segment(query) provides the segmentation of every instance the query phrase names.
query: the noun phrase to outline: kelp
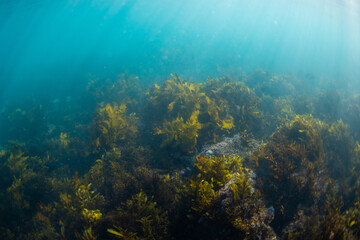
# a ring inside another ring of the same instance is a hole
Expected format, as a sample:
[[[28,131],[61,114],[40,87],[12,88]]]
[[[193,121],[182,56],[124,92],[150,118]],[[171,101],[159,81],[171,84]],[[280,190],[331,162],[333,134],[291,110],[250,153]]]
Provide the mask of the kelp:
[[[167,153],[159,158],[167,157],[177,158],[181,155],[192,153],[200,146],[209,143],[215,143],[232,134],[243,132],[258,135],[264,126],[263,114],[259,108],[259,100],[251,89],[247,88],[244,83],[234,81],[228,78],[210,79],[206,82],[202,84],[185,81],[178,76],[172,75],[172,79],[167,80],[160,86],[156,84],[153,87],[147,94],[147,100],[145,106],[145,110],[142,116],[150,127],[145,129],[153,129],[152,133],[149,138],[162,147],[162,152]]]
[[[95,148],[106,150],[113,148],[123,143],[134,140],[136,139],[136,135],[138,131],[136,124],[136,117],[134,113],[130,114],[126,114],[126,103],[119,106],[115,104],[113,105],[108,104],[104,107],[99,109],[95,117],[93,124],[93,144]]]
[[[299,210],[291,223],[283,230],[282,235],[283,239],[343,239],[351,240],[356,238],[348,227],[346,226],[348,221],[345,216],[341,211],[342,202],[340,197],[336,194],[336,188],[331,183],[326,195],[319,205],[315,204],[312,208],[305,211],[304,209]]]
[[[252,176],[250,170],[242,166],[242,159],[237,156],[207,156],[201,154],[197,156],[195,166],[198,172],[194,176],[190,178],[189,185],[184,188],[185,198],[189,200],[186,218],[193,224],[187,227],[189,232],[199,239],[216,238],[222,231],[222,238],[230,239],[239,238],[244,238],[255,239],[260,237],[269,238],[275,236],[268,224],[272,220],[272,216],[267,216],[268,212],[260,198],[259,192],[255,192]],[[201,236],[194,232],[202,232]],[[206,228],[208,232],[204,232]]]
[[[199,110],[199,99],[203,94],[199,92],[200,88],[200,84],[193,83],[182,80],[178,75],[171,75],[172,78],[167,80],[160,86],[156,84],[147,92],[146,110],[144,112],[144,118],[150,123],[160,123],[166,120],[177,118],[179,113],[183,116],[184,119],[188,119],[194,111]]]
[[[315,107],[314,116],[315,116],[327,122],[339,120],[341,112],[342,100],[342,98],[339,92],[335,89],[330,89],[321,94],[315,103]]]
[[[68,192],[64,192],[60,193],[58,202],[55,202],[54,207],[56,211],[60,212],[62,217],[58,219],[58,223],[61,230],[61,234],[64,239],[68,238],[75,235],[77,239],[97,239],[93,235],[92,228],[95,227],[103,215],[101,211],[105,203],[105,200],[103,196],[92,189],[92,184],[90,183],[86,185],[81,182],[81,179],[75,178],[72,181],[72,189]],[[78,230],[77,226],[82,226],[82,230]]]
[[[170,151],[179,151],[180,154],[186,154],[193,153],[195,149],[197,143],[198,133],[201,128],[201,124],[198,121],[198,117],[199,111],[195,111],[185,123],[183,118],[177,118],[171,122],[165,121],[163,124],[162,128],[158,128],[155,134],[157,135],[161,135],[162,140],[161,143],[161,147],[167,147],[171,149]]]
[[[318,131],[325,125],[322,122],[309,116],[296,116],[295,120],[285,123],[274,132],[269,142],[261,149],[253,155],[258,164],[257,173],[260,179],[259,184],[268,202],[274,206],[276,214],[273,223],[276,231],[280,231],[293,218],[297,208],[301,205],[309,207],[318,201],[327,185],[328,180],[324,172],[324,159],[325,155],[322,140]]]
[[[48,114],[46,110],[42,104],[33,104],[31,105],[26,105],[19,107],[10,108],[5,111],[1,115],[1,122],[0,129],[3,136],[8,140],[31,143],[41,144],[42,140],[43,140],[47,133],[47,122]]]
[[[220,109],[217,111],[223,115],[224,120],[215,120],[218,124],[226,119],[230,124],[226,126],[228,130],[232,129],[238,132],[245,130],[254,134],[260,136],[264,126],[263,117],[263,113],[259,108],[260,104],[260,100],[251,89],[242,82],[238,82],[229,78],[222,78],[218,79],[210,79],[202,86],[203,90],[211,101]]]
[[[274,75],[259,69],[249,76],[244,73],[235,74],[238,79],[228,77],[210,78],[200,83],[200,79],[185,80],[176,75],[145,90],[136,77],[121,75],[116,80],[92,79],[82,97],[75,98],[55,99],[43,104],[35,101],[34,106],[7,108],[0,113],[0,118],[6,118],[3,134],[14,140],[0,146],[0,239],[284,239],[359,239],[360,165],[360,149],[358,129],[359,103],[357,94],[344,95],[341,91],[316,89],[311,92],[299,83],[299,78],[288,75]],[[211,149],[213,142],[220,146],[233,140],[235,134],[241,135],[241,144],[248,150],[236,149],[236,154],[228,155],[203,149]],[[252,146],[254,140],[259,144]]]
[[[70,142],[68,135],[66,133],[62,133],[61,131],[60,137],[60,141],[61,145],[65,148],[67,148]]]
[[[137,112],[139,109],[139,105],[143,100],[145,88],[141,83],[138,76],[132,75],[119,74],[115,80],[111,79],[102,79],[94,77],[90,80],[86,87],[86,99],[89,105],[93,104],[94,105],[118,104],[118,105],[125,104],[127,105],[131,112]]]
[[[167,227],[169,223],[167,212],[158,207],[157,208],[157,203],[148,198],[147,194],[140,192],[127,201],[121,207],[116,210],[113,223],[115,227],[107,230],[110,234],[116,237],[120,237],[124,239],[169,239],[167,231]]]

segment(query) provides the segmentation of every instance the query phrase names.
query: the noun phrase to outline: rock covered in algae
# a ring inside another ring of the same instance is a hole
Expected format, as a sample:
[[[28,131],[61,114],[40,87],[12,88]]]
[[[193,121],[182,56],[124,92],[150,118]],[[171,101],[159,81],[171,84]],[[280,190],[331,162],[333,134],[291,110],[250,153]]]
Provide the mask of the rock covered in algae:
[[[254,169],[255,165],[254,161],[249,157],[262,146],[261,142],[253,138],[249,138],[236,135],[230,138],[225,138],[224,141],[217,143],[203,146],[201,153],[208,156],[217,155],[221,155],[238,156],[243,159],[243,164],[247,167]]]

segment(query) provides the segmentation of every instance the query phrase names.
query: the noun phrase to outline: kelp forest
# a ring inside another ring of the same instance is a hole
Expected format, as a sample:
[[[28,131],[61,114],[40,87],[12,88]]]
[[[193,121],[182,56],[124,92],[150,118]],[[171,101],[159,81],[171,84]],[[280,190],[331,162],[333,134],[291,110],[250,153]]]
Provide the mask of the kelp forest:
[[[270,240],[285,239],[360,239],[360,95],[347,88],[319,79],[305,81],[306,76],[283,74],[275,75],[260,68],[248,73],[239,70],[230,76],[202,79],[188,79],[174,73],[156,83],[127,73],[112,79],[91,78],[77,97],[39,98],[6,106],[0,112],[2,142],[0,149],[0,239],[22,240],[71,239],[85,240],[106,239],[140,240],[183,239],[265,239]]]

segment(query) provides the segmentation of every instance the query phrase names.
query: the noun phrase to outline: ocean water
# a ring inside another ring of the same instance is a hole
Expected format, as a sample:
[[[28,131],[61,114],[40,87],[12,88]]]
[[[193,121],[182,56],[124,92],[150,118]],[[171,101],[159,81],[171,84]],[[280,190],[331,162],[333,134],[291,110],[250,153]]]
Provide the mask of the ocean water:
[[[328,239],[360,239],[360,190],[359,186],[360,150],[360,2],[353,0],[222,0],[88,0],[0,0],[0,173],[0,239],[133,239],[262,239],[312,239],[317,234]],[[242,166],[234,170],[235,163],[226,165],[223,179],[217,175],[219,169],[213,169],[214,176],[203,170],[216,154],[243,157]],[[229,178],[237,172],[251,172],[248,184],[252,190],[227,205],[221,201],[237,194]],[[258,213],[250,217],[238,209],[251,205]],[[137,204],[143,211],[132,209]],[[255,198],[254,192],[259,192],[260,198]]]
[[[349,0],[325,1],[230,1],[134,1],[34,1],[2,1],[0,6],[1,68],[1,100],[7,102],[13,97],[17,99],[32,93],[36,95],[49,87],[54,95],[60,88],[65,94],[80,85],[90,74],[103,77],[112,77],[124,72],[140,75],[150,82],[154,79],[162,79],[168,76],[170,72],[193,78],[220,75],[226,73],[228,69],[239,67],[249,70],[259,67],[275,73],[312,74],[318,76],[324,75],[335,80],[354,83],[359,77],[360,52],[359,3]]]

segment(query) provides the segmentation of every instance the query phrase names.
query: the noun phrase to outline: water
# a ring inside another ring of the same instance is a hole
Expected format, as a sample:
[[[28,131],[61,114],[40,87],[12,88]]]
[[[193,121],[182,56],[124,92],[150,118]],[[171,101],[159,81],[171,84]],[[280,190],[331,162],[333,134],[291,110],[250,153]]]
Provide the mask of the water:
[[[240,0],[112,0],[104,1],[62,0],[0,0],[0,216],[9,216],[10,220],[0,217],[0,239],[79,239],[88,233],[88,239],[122,236],[135,240],[133,233],[142,239],[258,239],[260,235],[272,238],[309,239],[317,234],[325,238],[360,238],[359,188],[355,183],[359,181],[360,101],[360,2],[353,0],[254,0],[250,1]],[[214,169],[206,173],[204,163],[234,160],[195,158],[203,149],[212,148],[212,143],[222,147],[223,154],[244,156],[243,165],[227,164],[224,172]],[[260,192],[261,200],[238,189],[236,175],[249,169],[255,180],[248,187]],[[249,217],[235,206],[246,206],[242,210],[257,214]],[[341,198],[343,205],[337,205],[332,190]],[[236,136],[238,147],[227,145]],[[194,191],[204,194],[201,202]],[[329,227],[330,231],[320,227],[319,223]],[[176,230],[177,223],[184,232]]]
[[[355,1],[229,1],[183,1],[179,2],[167,1],[124,1],[59,1],[2,1],[0,11],[1,63],[2,101],[7,101],[12,95],[16,98],[31,93],[38,94],[43,88],[69,91],[83,82],[89,74],[97,76],[112,77],[124,72],[140,75],[150,81],[155,78],[162,79],[171,72],[194,78],[218,75],[225,72],[230,68],[240,67],[249,70],[259,67],[278,73],[298,73],[322,75],[341,81],[357,81],[359,74],[360,55],[359,4]]]

